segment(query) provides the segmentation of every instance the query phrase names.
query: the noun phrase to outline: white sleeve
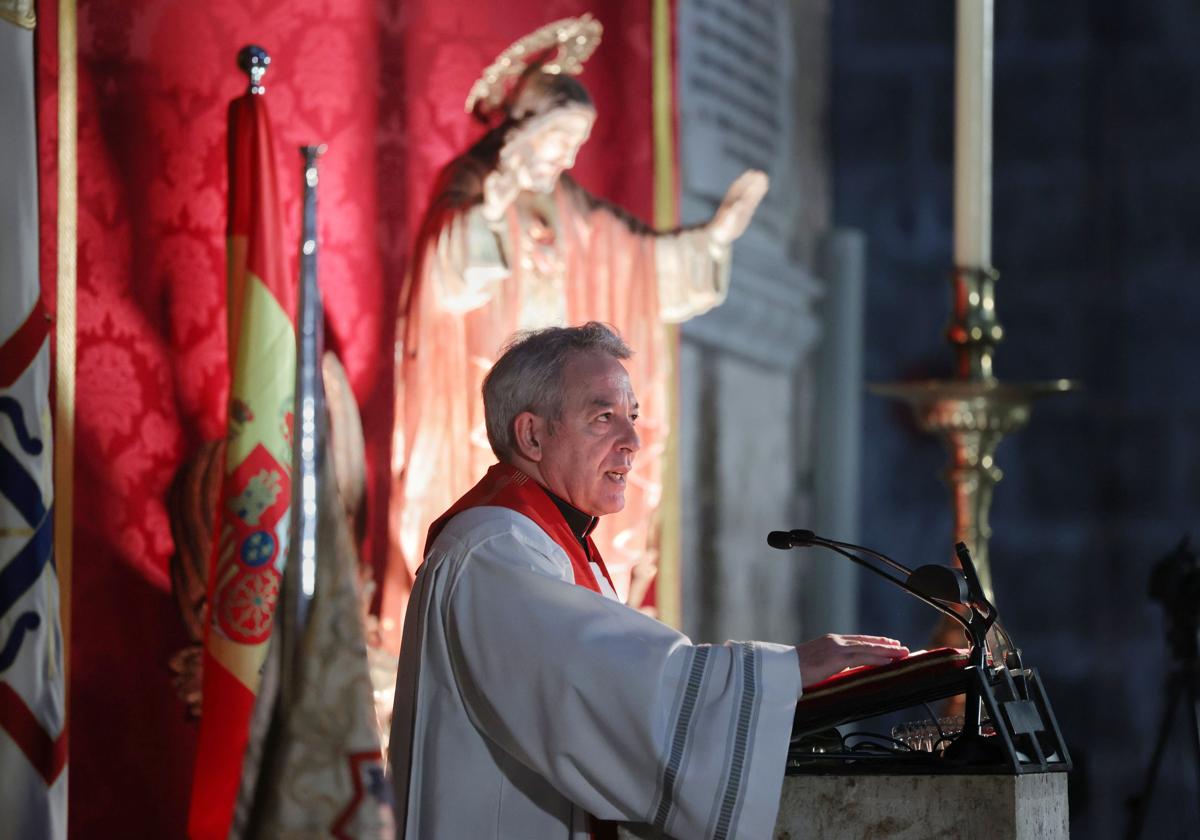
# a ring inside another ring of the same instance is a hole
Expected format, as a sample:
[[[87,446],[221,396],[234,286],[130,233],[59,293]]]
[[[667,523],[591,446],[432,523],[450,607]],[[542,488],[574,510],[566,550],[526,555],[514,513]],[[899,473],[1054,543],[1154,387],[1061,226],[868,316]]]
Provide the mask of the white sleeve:
[[[618,225],[634,236],[652,245],[657,283],[660,319],[668,323],[680,323],[702,314],[724,302],[730,286],[731,246],[716,243],[706,224],[666,231],[657,231],[618,206],[592,195],[566,174],[559,180],[580,209],[580,218],[587,220],[594,234],[596,226]]]
[[[704,313],[724,302],[730,285],[731,252],[729,246],[717,246],[705,226],[656,235],[655,241],[655,257],[660,305],[660,318],[669,323],[679,323]]]
[[[481,208],[477,205],[453,217],[437,234],[427,267],[434,289],[439,309],[454,313],[465,313],[481,307],[490,301],[498,285],[509,277],[510,273],[500,238],[484,218]]]
[[[556,545],[540,552],[515,529],[474,544],[451,584],[443,590],[446,634],[453,671],[473,723],[502,748],[550,782],[564,796],[601,819],[646,822],[678,837],[770,838],[774,827],[795,703],[800,693],[800,675],[794,647],[757,643],[727,643],[722,646],[693,645],[684,635],[636,611],[571,583]]]

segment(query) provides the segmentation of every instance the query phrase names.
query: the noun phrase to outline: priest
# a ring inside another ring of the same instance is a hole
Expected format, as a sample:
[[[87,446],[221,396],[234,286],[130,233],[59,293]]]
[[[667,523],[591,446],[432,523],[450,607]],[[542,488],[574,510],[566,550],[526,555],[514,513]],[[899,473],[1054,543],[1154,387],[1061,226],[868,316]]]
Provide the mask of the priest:
[[[755,642],[701,645],[620,602],[590,534],[599,517],[622,510],[628,477],[639,449],[638,404],[623,364],[632,352],[609,327],[596,323],[529,332],[512,341],[482,386],[487,434],[499,463],[431,526],[404,628],[390,748],[399,837],[426,840],[473,838],[588,838],[611,832],[610,820],[651,823],[669,836],[685,838],[768,838],[773,833],[794,706],[804,687],[850,666],[891,662],[909,652],[895,640],[866,636],[825,636],[797,646]]]

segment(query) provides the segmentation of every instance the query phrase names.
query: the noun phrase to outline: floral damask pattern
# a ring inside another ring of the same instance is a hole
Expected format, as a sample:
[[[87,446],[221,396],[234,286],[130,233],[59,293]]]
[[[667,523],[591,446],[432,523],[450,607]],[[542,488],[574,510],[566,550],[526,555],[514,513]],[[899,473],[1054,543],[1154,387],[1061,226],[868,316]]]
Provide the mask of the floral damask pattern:
[[[204,4],[139,0],[78,0],[79,132],[78,155],[78,347],[71,732],[71,829],[73,836],[183,836],[195,732],[173,694],[165,663],[188,640],[170,592],[168,561],[173,549],[164,501],[172,475],[201,441],[220,437],[227,393],[224,254],[226,108],[247,84],[234,59],[243,45],[258,42],[273,56],[265,93],[275,128],[287,243],[299,235],[300,143],[326,142],[320,192],[320,275],[327,303],[328,341],[340,354],[362,413],[368,468],[365,559],[377,564],[385,555],[392,401],[392,348],[396,299],[409,245],[436,170],[478,135],[461,104],[480,69],[513,40],[548,20],[592,10],[606,26],[605,42],[583,78],[597,99],[600,122],[576,169],[589,188],[649,218],[651,209],[649,5],[609,0],[514,0],[505,4],[432,0],[213,0]],[[39,4],[38,52],[42,265],[48,305],[55,302],[57,23],[55,3]],[[620,147],[620,167],[605,154]]]

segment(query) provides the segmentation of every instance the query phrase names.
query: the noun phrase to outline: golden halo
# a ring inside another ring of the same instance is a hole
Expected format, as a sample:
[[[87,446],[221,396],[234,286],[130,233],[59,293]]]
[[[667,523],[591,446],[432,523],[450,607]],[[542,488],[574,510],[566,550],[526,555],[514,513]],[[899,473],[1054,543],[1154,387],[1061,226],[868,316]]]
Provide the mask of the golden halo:
[[[557,46],[557,51],[541,68],[545,73],[577,75],[582,71],[584,62],[590,57],[600,42],[603,26],[587,13],[577,18],[565,18],[545,25],[515,42],[500,54],[473,85],[465,103],[466,113],[473,113],[479,104],[484,112],[493,111],[503,103],[506,94],[505,81],[521,74],[529,65],[530,58]]]

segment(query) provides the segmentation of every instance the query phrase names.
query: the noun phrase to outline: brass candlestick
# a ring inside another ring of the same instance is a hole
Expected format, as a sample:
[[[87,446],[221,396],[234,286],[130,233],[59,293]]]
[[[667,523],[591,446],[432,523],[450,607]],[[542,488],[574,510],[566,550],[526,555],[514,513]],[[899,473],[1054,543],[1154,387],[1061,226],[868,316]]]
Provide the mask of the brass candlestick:
[[[963,541],[970,550],[987,596],[995,604],[988,548],[989,516],[993,487],[1003,476],[995,461],[995,451],[1002,438],[1027,424],[1034,399],[1071,390],[1076,384],[1066,379],[1019,383],[1001,383],[992,372],[995,346],[1003,338],[1003,331],[996,318],[994,289],[998,274],[993,268],[957,268],[953,274],[953,314],[946,334],[955,355],[955,377],[948,379],[870,385],[871,392],[907,400],[921,429],[939,436],[946,444],[952,458],[944,477],[951,489],[954,509],[954,542]]]

